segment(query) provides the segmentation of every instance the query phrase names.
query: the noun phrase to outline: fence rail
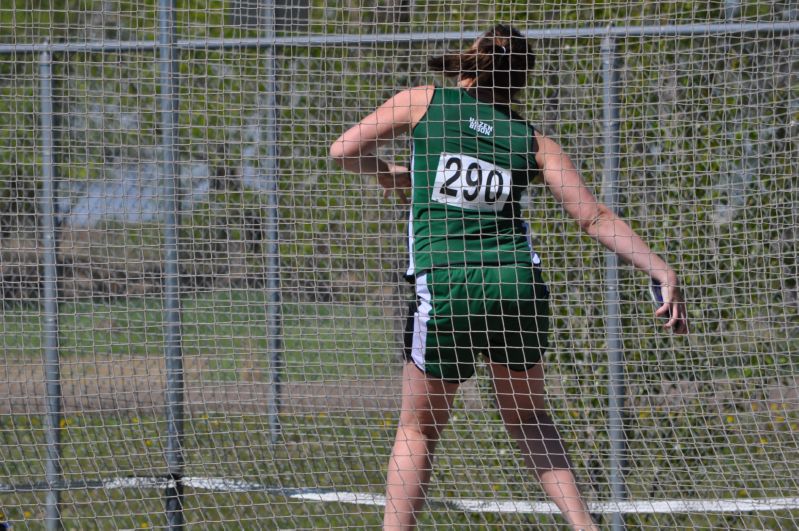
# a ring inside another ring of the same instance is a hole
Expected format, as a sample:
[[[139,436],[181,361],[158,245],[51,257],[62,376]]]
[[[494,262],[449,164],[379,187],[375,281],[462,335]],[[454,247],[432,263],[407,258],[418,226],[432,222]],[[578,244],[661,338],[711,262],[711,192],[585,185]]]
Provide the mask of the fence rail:
[[[176,39],[173,46],[181,50],[204,50],[254,48],[265,48],[289,46],[369,45],[383,43],[413,43],[442,42],[475,39],[480,33],[474,31],[446,32],[416,32],[383,34],[279,36],[269,37],[206,39]],[[792,34],[797,32],[797,21],[784,22],[726,23],[632,26],[614,26],[587,28],[535,28],[522,31],[528,39],[540,39],[605,38],[658,37],[757,33]],[[104,40],[99,42],[56,43],[0,44],[0,54],[33,54],[45,52],[54,53],[156,51],[160,43],[156,40],[117,41]]]

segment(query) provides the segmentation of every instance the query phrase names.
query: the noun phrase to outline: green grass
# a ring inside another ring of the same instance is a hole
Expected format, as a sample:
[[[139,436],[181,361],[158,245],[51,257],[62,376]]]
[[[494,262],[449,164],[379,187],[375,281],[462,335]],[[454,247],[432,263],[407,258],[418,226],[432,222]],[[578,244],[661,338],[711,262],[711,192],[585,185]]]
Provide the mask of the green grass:
[[[365,378],[384,375],[396,364],[398,348],[394,340],[392,320],[373,308],[339,304],[291,304],[282,306],[284,379],[300,382],[327,379]],[[268,370],[269,340],[267,333],[267,302],[262,292],[241,290],[207,293],[185,297],[182,301],[182,348],[184,356],[198,358],[206,362],[207,374],[202,375],[213,380],[237,381],[253,369]],[[165,321],[163,305],[159,299],[130,298],[104,302],[73,302],[60,305],[60,357],[63,363],[89,362],[93,360],[123,360],[135,357],[161,358],[165,354]],[[29,305],[21,308],[5,309],[0,318],[0,344],[8,357],[23,361],[41,360],[42,354],[42,309]]]
[[[309,488],[380,494],[397,415],[326,414],[282,416],[283,434],[278,444],[271,443],[265,416],[201,414],[187,420],[184,441],[187,476],[234,478],[287,489]],[[532,476],[521,465],[517,453],[503,431],[495,411],[457,413],[442,440],[429,498],[471,498],[539,500],[543,497]],[[162,418],[139,417],[121,413],[115,416],[75,415],[66,416],[62,432],[62,462],[65,479],[95,479],[132,476],[151,477],[166,473],[162,454],[166,431]],[[264,492],[216,493],[187,489],[184,512],[188,523],[230,529],[259,526],[272,529],[379,528],[380,507],[304,501]],[[77,490],[61,493],[65,529],[92,527],[125,528],[158,527],[164,525],[162,492],[156,489]],[[42,424],[36,417],[0,416],[0,475],[4,483],[27,484],[44,479]],[[632,528],[774,528],[796,521],[797,512],[738,515],[640,515],[627,518]],[[513,528],[560,524],[558,516],[465,513],[439,504],[431,504],[421,518],[421,527],[491,529],[504,525]],[[44,493],[11,492],[0,495],[0,501],[7,517],[23,527],[39,528],[43,519]],[[703,493],[693,493],[685,498],[711,497],[722,490],[724,480],[740,472],[740,461],[717,462],[718,480]],[[710,477],[713,472],[696,461],[693,471]],[[578,477],[588,475],[578,460]],[[777,492],[749,492],[745,495],[773,495]],[[647,496],[639,492],[632,497],[639,499]],[[742,448],[736,457],[746,456]]]
[[[328,414],[283,416],[283,436],[277,445],[270,442],[266,417],[203,414],[189,420],[184,441],[187,476],[239,478],[275,487],[332,489],[380,494],[383,490],[385,469],[397,416],[332,415]],[[137,476],[150,477],[166,473],[162,454],[166,430],[162,420],[125,415],[111,416],[68,415],[62,433],[62,464],[66,480]],[[482,425],[483,435],[497,440],[487,448],[474,434],[466,416],[456,418],[442,445],[439,461],[441,470],[432,489],[431,496],[528,496],[529,486],[519,472],[514,454],[497,421],[478,415],[474,420]],[[232,528],[237,522],[258,519],[278,528],[283,526],[317,528],[321,521],[339,522],[341,526],[374,527],[380,522],[379,508],[288,500],[283,496],[264,493],[213,494],[189,490],[186,500],[186,518],[191,522],[225,522]],[[64,527],[82,527],[97,518],[121,527],[157,526],[162,523],[160,491],[126,489],[118,490],[80,490],[63,493]],[[0,468],[2,482],[23,485],[43,480],[42,425],[37,418],[0,416],[0,449],[4,458]],[[4,496],[3,505],[9,519],[34,521],[42,516],[42,493],[14,493]],[[429,522],[485,520],[499,517],[487,515],[452,515],[434,507],[426,518]],[[481,455],[478,467],[464,457]],[[465,486],[461,478],[465,472],[474,480]]]
[[[652,384],[644,368],[632,362],[628,376],[633,400],[627,423],[631,462],[627,483],[633,499],[754,498],[791,495],[796,486],[791,464],[798,461],[799,412],[787,402],[766,401],[767,391],[734,379],[725,384],[708,382],[700,391],[728,393],[726,401],[712,402],[702,393],[687,394],[680,403],[661,403],[662,394],[638,395]],[[393,412],[385,416],[356,411],[282,416],[283,438],[277,445],[271,442],[267,417],[216,412],[196,412],[186,422],[184,443],[187,475],[238,479],[287,488],[314,488],[383,493],[384,470],[397,417]],[[344,381],[395,375],[398,364],[392,320],[371,308],[346,304],[283,304],[284,380],[293,385],[319,380]],[[190,373],[186,385],[199,386],[208,381],[241,382],[254,378],[266,380],[268,367],[267,302],[261,291],[230,290],[193,295],[182,299],[183,347],[186,360],[201,360],[200,373]],[[457,411],[441,445],[431,498],[541,499],[540,489],[521,464],[494,411],[482,413]],[[166,424],[158,412],[119,411],[113,414],[82,413],[65,416],[61,432],[64,476],[72,480],[165,475]],[[124,364],[135,359],[161,360],[164,348],[164,311],[158,299],[120,299],[109,302],[74,302],[61,304],[61,367],[91,369],[109,361]],[[380,520],[380,508],[334,503],[305,502],[270,493],[213,493],[188,490],[185,517],[194,524],[233,529],[240,525],[314,529],[321,527],[377,528]],[[585,389],[588,380],[604,387],[604,377],[597,368],[590,379],[562,352],[553,353],[554,369],[573,387],[553,399],[553,411],[574,453],[578,476],[587,483],[589,462],[594,459],[601,467],[597,490],[587,487],[589,495],[603,500],[607,495],[608,445],[601,397]],[[62,495],[66,529],[90,526],[134,528],[163,526],[161,491],[140,489],[69,491]],[[0,421],[0,483],[22,485],[44,480],[45,432],[38,416],[1,416]],[[42,316],[39,307],[4,308],[0,323],[6,365],[40,365]],[[797,513],[785,512],[776,514],[724,515],[643,515],[627,517],[630,527],[781,528],[798,519]],[[434,504],[422,516],[422,525],[445,528],[457,526],[479,529],[555,524],[559,518],[533,515],[470,514]],[[43,493],[12,492],[0,494],[0,504],[10,519],[37,529],[42,520]]]

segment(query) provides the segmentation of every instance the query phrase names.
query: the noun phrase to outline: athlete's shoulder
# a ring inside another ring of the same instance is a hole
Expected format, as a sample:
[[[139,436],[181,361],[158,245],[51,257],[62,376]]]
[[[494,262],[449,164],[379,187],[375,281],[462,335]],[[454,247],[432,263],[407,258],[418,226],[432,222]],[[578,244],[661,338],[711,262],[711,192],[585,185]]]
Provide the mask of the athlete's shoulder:
[[[381,105],[376,112],[386,114],[389,120],[398,121],[405,123],[409,123],[412,127],[416,125],[421,118],[427,111],[434,93],[433,86],[420,86],[399,91],[392,96]]]
[[[425,114],[432,100],[435,93],[435,87],[431,85],[415,87],[403,90],[397,93],[387,101],[385,105],[395,108],[408,108],[414,117],[414,121],[418,121],[419,118]]]
[[[440,88],[435,85],[429,84],[431,85],[422,85],[410,88],[409,91],[416,93],[416,92],[421,93],[431,93]]]
[[[395,105],[423,106],[427,106],[432,99],[437,87],[433,85],[425,85],[410,88],[400,91],[393,96],[390,101],[394,102]]]

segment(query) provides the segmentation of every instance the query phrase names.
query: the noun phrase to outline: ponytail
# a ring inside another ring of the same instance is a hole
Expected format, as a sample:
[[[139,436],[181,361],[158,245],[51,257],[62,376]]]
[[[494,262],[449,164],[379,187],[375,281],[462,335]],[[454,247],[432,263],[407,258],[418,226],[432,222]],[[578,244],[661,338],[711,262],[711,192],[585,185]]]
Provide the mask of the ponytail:
[[[427,61],[430,70],[443,72],[446,77],[473,78],[475,82],[472,88],[480,99],[487,99],[494,102],[510,103],[518,92],[526,86],[527,72],[533,68],[535,59],[525,38],[518,30],[506,25],[497,25],[477,39],[467,50],[454,53],[447,53],[439,57],[432,57]]]

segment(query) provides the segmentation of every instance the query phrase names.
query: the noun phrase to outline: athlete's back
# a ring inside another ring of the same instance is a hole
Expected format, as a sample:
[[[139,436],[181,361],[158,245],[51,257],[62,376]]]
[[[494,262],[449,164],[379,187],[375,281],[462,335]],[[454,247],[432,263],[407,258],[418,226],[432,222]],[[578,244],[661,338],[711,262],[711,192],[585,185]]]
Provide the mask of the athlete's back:
[[[462,264],[499,264],[532,261],[525,225],[519,216],[519,199],[536,171],[534,131],[528,124],[493,105],[479,101],[465,90],[458,88],[436,88],[426,114],[413,130],[413,157],[412,161],[413,193],[409,234],[411,239],[411,274],[434,267]]]

